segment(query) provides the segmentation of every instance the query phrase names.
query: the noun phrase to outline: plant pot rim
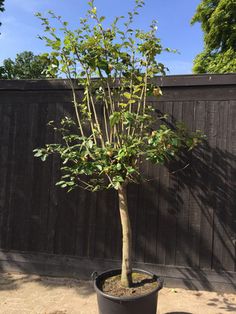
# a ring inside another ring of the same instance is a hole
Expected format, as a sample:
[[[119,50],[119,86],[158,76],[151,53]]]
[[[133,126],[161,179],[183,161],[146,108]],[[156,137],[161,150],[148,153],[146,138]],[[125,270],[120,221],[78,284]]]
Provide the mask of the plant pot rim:
[[[146,270],[135,268],[132,269],[132,272],[135,272],[147,274],[156,277],[155,279],[159,284],[157,287],[150,292],[141,295],[135,296],[121,296],[123,297],[113,296],[103,292],[98,286],[98,283],[102,276],[103,277],[109,277],[109,274],[113,275],[117,275],[121,273],[121,269],[120,268],[116,268],[114,269],[110,269],[98,275],[96,271],[92,274],[92,278],[94,286],[95,291],[103,296],[112,300],[132,301],[136,299],[140,299],[148,296],[158,292],[158,291],[162,289],[163,285],[163,279],[151,272]]]

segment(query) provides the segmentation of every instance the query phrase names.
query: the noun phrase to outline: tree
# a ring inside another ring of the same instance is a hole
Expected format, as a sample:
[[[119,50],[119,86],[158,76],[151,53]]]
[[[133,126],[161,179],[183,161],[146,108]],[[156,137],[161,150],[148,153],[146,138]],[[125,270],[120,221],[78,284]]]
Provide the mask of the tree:
[[[0,0],[0,12],[3,12],[4,10],[4,1],[6,0]]]
[[[30,51],[24,51],[23,53],[17,54],[15,60],[8,58],[3,61],[3,66],[0,66],[0,79],[39,79],[44,78],[48,75],[45,72],[49,64],[50,60],[46,58],[42,55],[35,55]],[[57,77],[55,72],[53,77]]]
[[[197,9],[195,14],[192,19],[191,23],[200,22],[204,33],[204,48],[203,52],[197,55],[194,61],[193,73],[221,73],[236,72],[236,0],[202,0]]]
[[[145,159],[156,164],[162,164],[167,160],[171,159],[182,149],[192,149],[200,140],[202,135],[198,132],[189,134],[181,123],[171,126],[165,122],[166,115],[158,115],[155,110],[148,102],[147,95],[158,97],[162,94],[160,88],[152,84],[151,80],[156,74],[164,73],[165,69],[164,65],[158,62],[156,57],[165,50],[156,34],[157,27],[155,21],[151,23],[150,30],[146,32],[132,27],[134,16],[138,14],[138,10],[145,3],[141,0],[136,0],[136,6],[122,26],[117,27],[125,17],[117,17],[108,29],[103,26],[104,16],[99,16],[93,0],[90,0],[87,17],[80,19],[80,27],[72,32],[68,27],[68,23],[50,11],[51,20],[39,14],[46,35],[41,37],[52,49],[52,53],[48,57],[51,61],[49,72],[60,71],[67,75],[72,91],[76,120],[67,116],[62,119],[58,125],[54,122],[50,122],[61,136],[61,142],[46,145],[45,147],[34,150],[36,157],[40,157],[44,162],[50,154],[58,154],[62,161],[62,176],[57,185],[70,191],[79,186],[94,192],[103,189],[116,189],[118,196],[123,239],[122,252],[122,263],[121,284],[129,288],[132,284],[132,261],[131,257],[132,239],[132,233],[127,200],[127,186],[130,182],[139,183],[142,178],[140,170],[140,165]],[[78,97],[76,89],[79,83],[84,89],[83,97]],[[52,21],[59,22],[59,30],[63,33],[59,35]]]
[[[0,0],[0,12],[3,12],[5,10],[4,7],[4,1],[6,0]],[[2,23],[0,21],[0,27]]]

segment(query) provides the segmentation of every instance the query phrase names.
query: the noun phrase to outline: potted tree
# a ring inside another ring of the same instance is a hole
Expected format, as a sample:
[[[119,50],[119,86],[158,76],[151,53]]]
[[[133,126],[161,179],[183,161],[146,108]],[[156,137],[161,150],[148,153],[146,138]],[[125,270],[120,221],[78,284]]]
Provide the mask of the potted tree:
[[[44,161],[51,154],[58,154],[62,161],[62,176],[57,185],[70,191],[80,186],[93,192],[103,189],[115,189],[118,193],[120,217],[122,228],[122,265],[121,269],[106,272],[95,278],[95,288],[98,294],[98,301],[101,314],[121,313],[123,314],[156,313],[156,295],[162,284],[158,277],[147,272],[133,269],[131,253],[132,247],[132,233],[127,200],[127,186],[130,182],[139,183],[142,177],[140,170],[140,164],[145,160],[158,164],[162,164],[166,161],[173,158],[182,149],[190,150],[200,141],[202,136],[200,132],[188,133],[182,124],[169,125],[165,123],[166,115],[158,115],[149,103],[147,98],[149,94],[159,97],[162,93],[160,88],[153,83],[152,78],[158,74],[165,74],[165,66],[157,61],[156,57],[164,51],[170,50],[164,49],[156,36],[157,26],[154,20],[147,31],[132,28],[133,20],[138,11],[144,4],[143,0],[136,0],[134,9],[128,13],[128,20],[122,16],[116,18],[109,28],[103,26],[105,17],[99,16],[93,0],[88,3],[89,7],[86,17],[80,19],[80,27],[74,31],[69,30],[67,22],[62,21],[61,17],[49,12],[51,19],[37,14],[45,28],[45,35],[41,37],[52,50],[51,54],[44,54],[45,58],[49,59],[51,64],[47,71],[51,75],[60,70],[67,77],[71,87],[75,117],[64,117],[55,128],[62,136],[62,142],[48,144],[43,148],[39,148],[34,151],[36,157],[40,157]],[[78,84],[83,86],[83,98],[79,97],[76,88]],[[59,31],[52,25],[53,21],[60,24]],[[60,36],[57,31],[61,32]]]

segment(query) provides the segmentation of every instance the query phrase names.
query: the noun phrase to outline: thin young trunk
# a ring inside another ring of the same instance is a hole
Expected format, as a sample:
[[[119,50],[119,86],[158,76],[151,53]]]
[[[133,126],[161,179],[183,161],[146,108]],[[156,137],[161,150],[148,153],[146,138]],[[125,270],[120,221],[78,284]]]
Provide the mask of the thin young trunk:
[[[119,207],[122,229],[122,263],[121,282],[122,286],[126,287],[130,287],[132,284],[132,268],[131,261],[132,239],[132,234],[129,216],[128,210],[127,197],[126,185],[123,184],[118,190],[119,203]]]

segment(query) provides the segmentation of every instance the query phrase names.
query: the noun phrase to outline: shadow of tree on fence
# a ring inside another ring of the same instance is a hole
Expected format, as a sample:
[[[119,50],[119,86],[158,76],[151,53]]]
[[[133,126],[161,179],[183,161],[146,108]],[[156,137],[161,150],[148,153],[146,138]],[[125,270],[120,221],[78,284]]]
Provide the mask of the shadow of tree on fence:
[[[172,177],[173,182],[173,186],[170,191],[172,195],[177,193],[177,203],[183,204],[181,197],[181,193],[184,189],[188,189],[191,197],[195,204],[201,211],[201,218],[205,225],[204,226],[208,231],[207,235],[212,241],[211,251],[207,257],[210,268],[216,270],[227,270],[236,271],[235,251],[236,235],[236,213],[235,209],[236,199],[236,156],[226,151],[223,151],[218,148],[211,148],[207,142],[204,142],[200,148],[191,153],[183,155],[177,162],[170,163],[168,166],[169,171],[177,174]],[[200,234],[200,245],[204,245],[205,238],[202,239]],[[187,169],[181,170],[188,164],[190,165]],[[189,204],[189,209],[191,212],[191,204]],[[203,231],[206,232],[205,228]]]
[[[178,160],[172,161],[166,165],[167,171],[159,170],[160,179],[153,180],[153,171],[146,171],[148,182],[143,184],[140,188],[137,204],[139,218],[136,217],[135,208],[131,207],[131,214],[134,221],[145,219],[143,228],[140,223],[135,228],[136,250],[145,252],[144,256],[138,256],[138,261],[149,263],[183,266],[178,268],[178,274],[188,288],[195,289],[199,287],[195,282],[200,282],[203,289],[213,290],[217,283],[212,284],[216,279],[213,274],[208,279],[204,270],[213,270],[222,278],[223,282],[228,283],[236,289],[235,275],[232,274],[236,269],[235,265],[236,261],[235,249],[236,231],[236,156],[218,148],[213,148],[205,141],[198,149],[182,154]],[[152,228],[157,228],[156,238],[152,236],[144,242],[145,232],[149,233]],[[137,232],[143,233],[137,237]],[[146,212],[144,215],[144,207]]]
[[[206,268],[211,269],[226,277],[235,288],[236,284],[230,277],[230,274],[222,271],[236,271],[236,265],[235,245],[236,241],[236,213],[235,209],[236,199],[236,156],[226,151],[216,148],[212,148],[206,141],[199,148],[190,153],[183,154],[179,160],[168,165],[169,172],[174,173],[171,179],[173,180],[173,185],[170,190],[170,194],[175,195],[177,209],[183,206],[184,201],[181,197],[183,191],[189,189],[189,203],[188,208],[189,212],[194,211],[189,218],[194,220],[193,216],[200,209],[199,224],[197,230],[194,225],[189,227],[190,231],[195,235],[195,243],[191,243],[191,234],[188,238],[189,230],[184,236],[188,245],[188,251],[184,251],[186,256],[186,261],[189,266]],[[195,256],[196,259],[198,253],[200,257],[193,262],[187,254],[194,249],[198,250],[198,247],[194,248],[190,244],[199,245],[199,250]],[[201,281],[201,270],[199,270],[199,277]],[[188,164],[187,169],[181,170]],[[209,282],[207,288],[211,288]],[[192,273],[189,268],[188,272]]]

